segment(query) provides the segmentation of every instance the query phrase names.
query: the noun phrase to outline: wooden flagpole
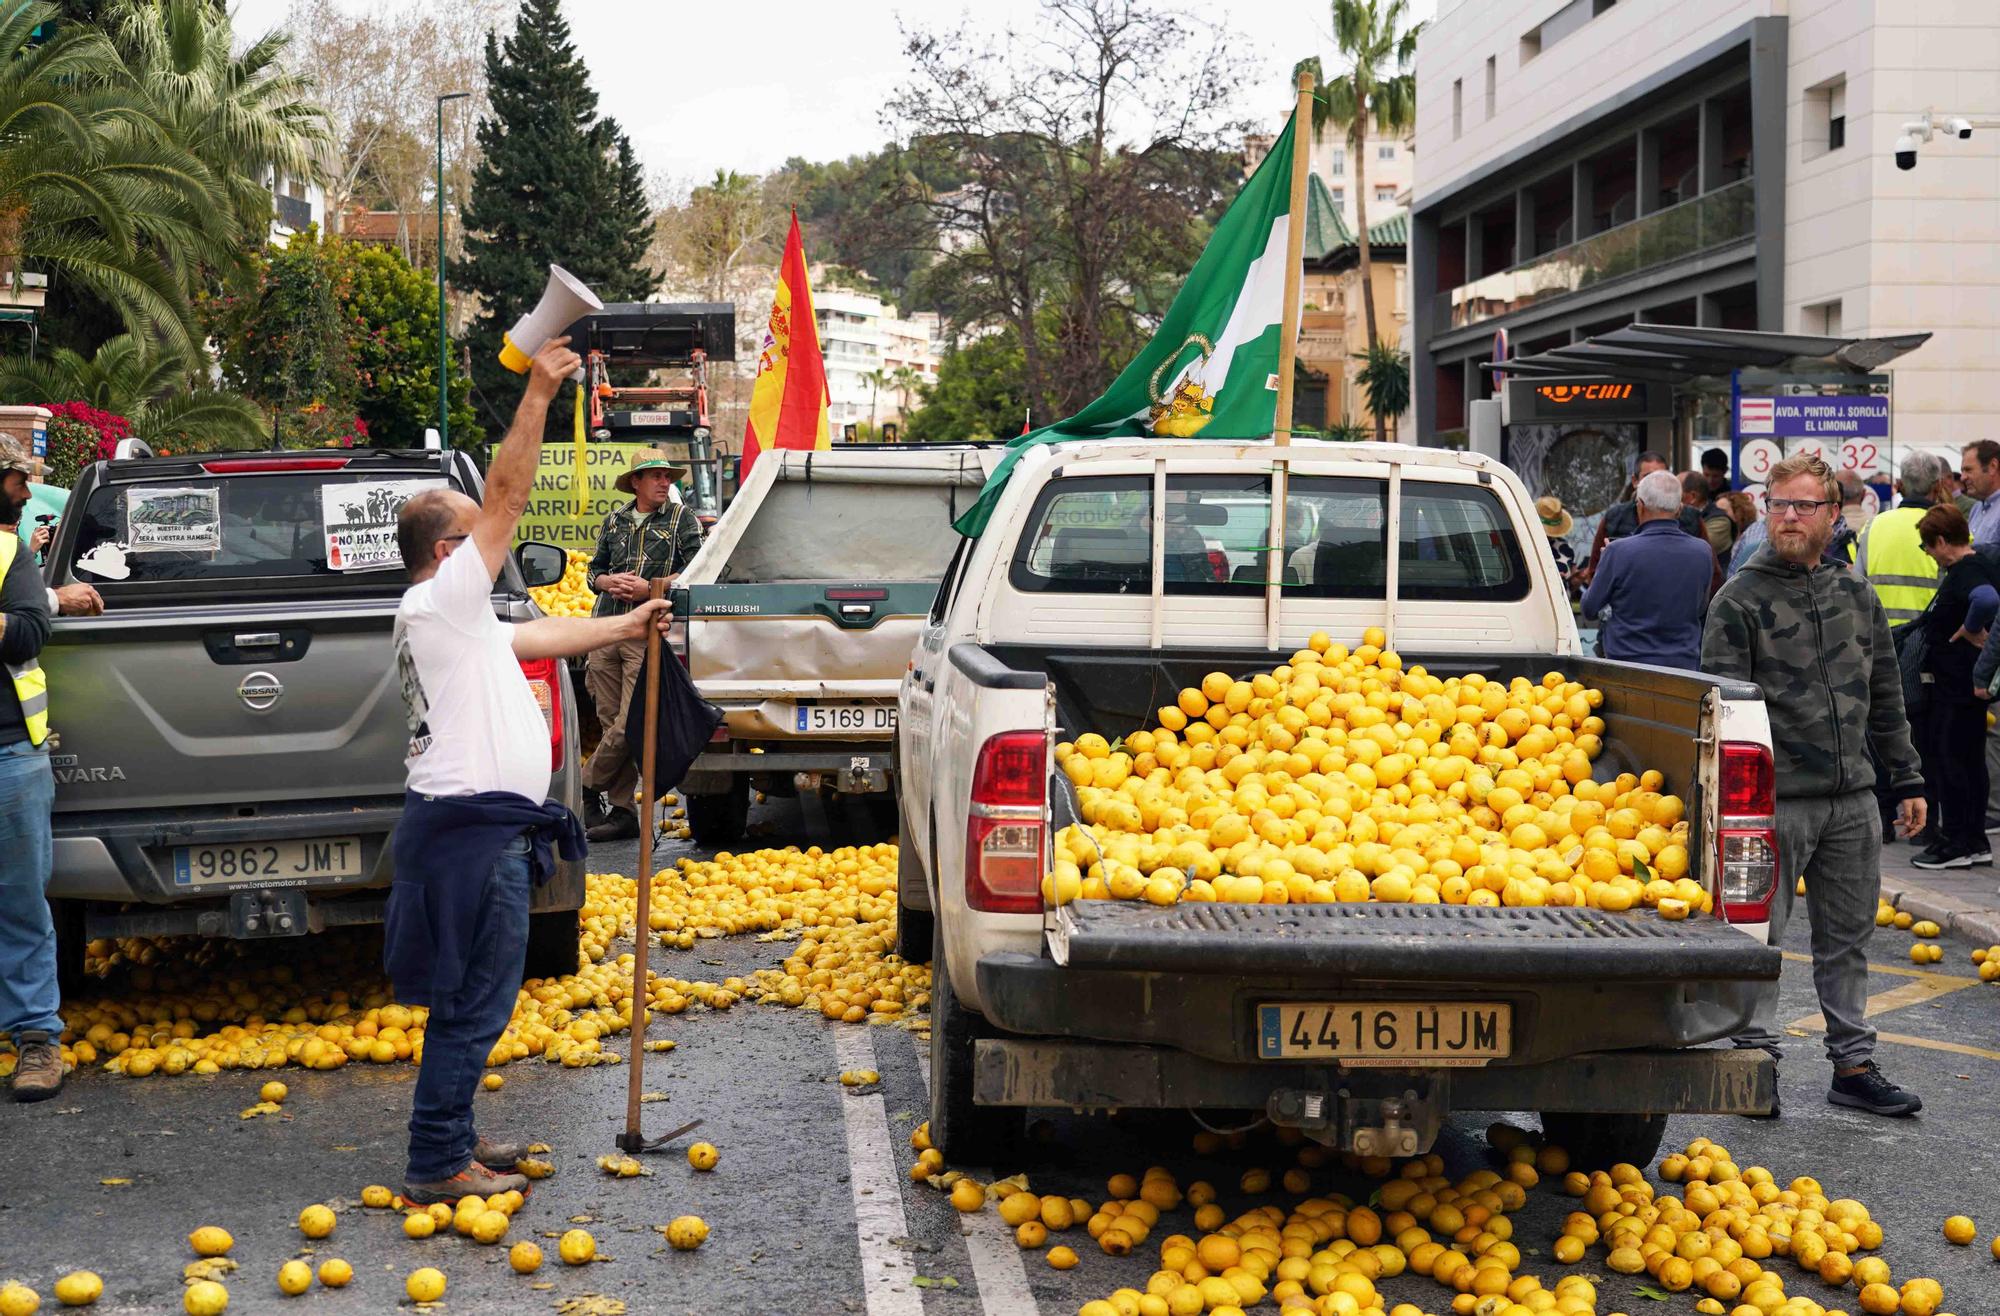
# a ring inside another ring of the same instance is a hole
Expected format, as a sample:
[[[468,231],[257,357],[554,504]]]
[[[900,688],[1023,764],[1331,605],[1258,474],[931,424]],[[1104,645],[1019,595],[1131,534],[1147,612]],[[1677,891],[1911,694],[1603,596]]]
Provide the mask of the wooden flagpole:
[[[1278,449],[1289,450],[1293,417],[1295,365],[1302,290],[1303,245],[1307,218],[1307,188],[1310,163],[1311,120],[1314,77],[1308,70],[1297,73],[1297,97],[1292,125],[1292,151],[1285,276],[1279,348],[1276,406],[1272,440]],[[1285,536],[1288,506],[1288,452],[1274,453],[1270,525],[1271,546],[1267,563],[1267,649],[1276,650],[1279,645],[1280,617],[1286,550]]]

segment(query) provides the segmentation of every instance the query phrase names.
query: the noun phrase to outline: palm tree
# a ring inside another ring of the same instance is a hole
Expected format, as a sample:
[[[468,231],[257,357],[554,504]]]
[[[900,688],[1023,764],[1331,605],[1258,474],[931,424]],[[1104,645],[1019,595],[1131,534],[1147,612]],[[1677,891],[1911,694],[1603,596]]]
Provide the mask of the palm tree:
[[[880,390],[892,381],[891,375],[879,367],[861,374],[861,379],[871,385],[871,413],[870,428],[879,432],[877,422],[879,411],[878,403]]]
[[[152,121],[108,39],[92,27],[62,24],[51,41],[32,42],[36,28],[57,18],[57,8],[48,3],[27,3],[0,15],[0,139],[0,271],[12,276],[29,267],[58,276],[109,305],[132,333],[153,334],[183,357],[193,353],[192,317],[182,268],[208,251],[226,232],[226,194],[206,166]]]
[[[898,399],[898,413],[900,418],[907,419],[906,414],[910,408],[910,399],[913,394],[918,394],[922,386],[922,375],[913,367],[907,364],[898,366],[889,374],[889,384],[896,392]]]
[[[1355,377],[1375,420],[1379,440],[1387,422],[1397,420],[1408,411],[1410,403],[1409,358],[1398,348],[1385,342],[1371,342],[1365,355],[1356,355],[1354,359],[1363,362]]]
[[[1379,342],[1367,214],[1366,144],[1371,120],[1380,134],[1397,136],[1413,127],[1415,91],[1413,65],[1421,22],[1399,32],[1407,20],[1407,0],[1332,0],[1332,22],[1339,55],[1348,64],[1314,99],[1312,125],[1315,141],[1327,125],[1343,128],[1354,156],[1359,262],[1367,337],[1371,345]],[[1296,67],[1314,73],[1316,83],[1322,83],[1320,61],[1314,56]],[[1384,418],[1376,414],[1376,438],[1386,440]]]
[[[42,359],[0,358],[0,401],[9,404],[42,404],[76,401],[128,418],[136,435],[154,443],[171,442],[175,448],[204,447],[231,440],[257,441],[265,430],[264,416],[251,402],[235,393],[189,386],[186,363],[172,356],[153,352],[143,340],[127,334],[111,338],[89,359],[60,347]]]
[[[278,173],[299,179],[319,179],[334,139],[325,110],[310,99],[311,82],[287,70],[281,62],[293,38],[275,30],[235,54],[232,22],[225,11],[208,0],[117,0],[102,22],[123,63],[123,72],[162,131],[205,164],[227,193],[229,211],[250,247],[262,247],[271,221],[273,181]]]

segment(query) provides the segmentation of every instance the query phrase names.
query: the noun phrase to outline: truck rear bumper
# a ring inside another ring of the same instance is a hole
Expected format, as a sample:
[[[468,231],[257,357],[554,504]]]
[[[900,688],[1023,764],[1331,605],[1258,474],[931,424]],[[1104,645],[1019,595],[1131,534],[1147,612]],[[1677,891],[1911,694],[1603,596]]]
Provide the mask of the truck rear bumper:
[[[1243,957],[1213,973],[1063,967],[1039,955],[996,951],[976,961],[977,995],[986,1018],[1000,1029],[1030,1037],[1163,1046],[1226,1064],[1249,1064],[1268,1075],[1291,1075],[1313,1066],[1311,1061],[1258,1061],[1257,1006],[1268,1003],[1307,1001],[1405,1002],[1448,1001],[1504,1002],[1512,1006],[1512,1051],[1507,1059],[1491,1062],[1487,1070],[1538,1065],[1585,1053],[1639,1049],[1679,1050],[1740,1033],[1751,1019],[1759,984],[1756,980],[1603,981],[1488,977],[1459,965],[1456,949],[1446,946],[1403,958],[1401,970],[1346,973],[1243,972]]]
[[[682,784],[687,794],[713,794],[729,789],[732,778],[744,774],[786,776],[802,772],[839,774],[843,789],[858,793],[877,792],[888,789],[887,775],[895,770],[894,740],[828,742],[792,740],[757,746],[765,752],[751,753],[748,746],[735,741],[698,755]]]
[[[394,805],[378,801],[359,807],[344,803],[233,817],[183,810],[136,813],[58,813],[53,820],[53,873],[47,892],[50,898],[86,902],[86,936],[246,935],[232,909],[244,896],[289,905],[301,930],[380,921],[392,872],[388,840],[402,813],[399,796]],[[227,885],[180,885],[174,880],[172,852],[177,846],[253,844],[339,836],[358,837],[362,853],[358,876],[291,883],[253,881]],[[581,907],[585,891],[584,864],[559,861],[555,875],[532,894],[530,908],[537,912]]]
[[[1221,1063],[1165,1047],[1022,1039],[980,1039],[974,1045],[974,1101],[981,1106],[1108,1108],[1220,1108],[1262,1110],[1274,1088],[1316,1088],[1334,1092],[1353,1084],[1396,1087],[1409,1072],[1447,1073],[1451,1107],[1469,1110],[1581,1111],[1606,1114],[1718,1113],[1759,1115],[1770,1110],[1775,1095],[1776,1065],[1762,1050],[1703,1049],[1587,1052],[1537,1064],[1442,1071],[1367,1070],[1359,1076],[1326,1066]]]

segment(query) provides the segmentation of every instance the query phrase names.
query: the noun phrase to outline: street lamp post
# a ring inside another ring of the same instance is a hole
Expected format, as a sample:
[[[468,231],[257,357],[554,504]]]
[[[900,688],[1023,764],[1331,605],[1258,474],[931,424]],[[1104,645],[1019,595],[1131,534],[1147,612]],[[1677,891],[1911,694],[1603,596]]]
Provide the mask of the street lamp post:
[[[471,93],[459,91],[440,94],[436,97],[437,132],[436,147],[436,180],[437,242],[435,254],[437,273],[439,358],[437,426],[442,447],[449,449],[448,413],[449,409],[449,334],[446,303],[444,253],[445,201],[443,166],[443,106],[446,101],[467,98]]]

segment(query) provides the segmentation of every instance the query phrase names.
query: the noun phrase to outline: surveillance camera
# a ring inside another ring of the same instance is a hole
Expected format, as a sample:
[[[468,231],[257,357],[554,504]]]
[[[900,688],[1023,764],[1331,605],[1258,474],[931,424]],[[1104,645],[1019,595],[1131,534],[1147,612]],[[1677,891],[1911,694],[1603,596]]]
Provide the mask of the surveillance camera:
[[[1946,129],[1961,139],[1969,139],[1972,135],[1972,126],[1969,121],[1961,117],[1953,117],[1947,121]]]
[[[1915,139],[1907,133],[1897,138],[1894,147],[1894,157],[1897,168],[1906,171],[1914,169],[1917,162],[1917,144]]]

